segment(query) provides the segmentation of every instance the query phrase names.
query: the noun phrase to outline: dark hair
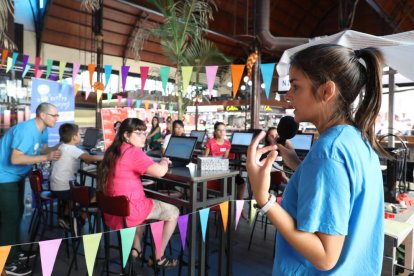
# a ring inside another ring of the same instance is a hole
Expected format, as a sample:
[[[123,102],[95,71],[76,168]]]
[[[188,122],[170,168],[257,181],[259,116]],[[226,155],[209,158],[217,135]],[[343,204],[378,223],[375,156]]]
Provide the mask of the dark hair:
[[[175,135],[175,131],[174,130],[177,125],[182,126],[180,127],[184,128],[184,124],[182,120],[175,120],[174,122],[173,120],[172,129],[172,135]]]
[[[114,140],[106,151],[103,159],[99,167],[98,180],[97,188],[104,193],[108,192],[107,191],[107,186],[110,176],[115,176],[116,164],[121,155],[121,148],[122,144],[127,142],[124,136],[125,133],[131,134],[134,131],[138,130],[145,131],[147,127],[143,121],[139,119],[135,118],[127,118],[122,122],[120,127],[118,131],[115,136]]]
[[[114,124],[114,129],[119,128],[121,124],[121,122],[120,121],[116,121]]]
[[[374,127],[376,117],[380,110],[382,97],[382,81],[383,57],[381,53],[378,49],[370,47],[354,51],[352,49],[333,44],[322,44],[309,47],[295,54],[291,59],[291,66],[296,68],[303,72],[312,82],[315,96],[317,88],[329,81],[334,81],[340,96],[337,99],[335,109],[330,120],[345,119],[356,127],[361,131],[362,135],[372,146],[378,153],[385,154],[385,152],[376,140]],[[361,100],[355,111],[353,108],[353,103],[360,94]]]
[[[55,107],[56,109],[56,106],[50,103],[44,102],[43,102],[39,104],[36,109],[36,117],[40,117],[40,114],[43,113],[48,113],[50,109],[50,107]]]
[[[224,126],[226,125],[222,122],[216,122],[214,125],[214,130],[213,137],[216,138],[216,133],[215,133],[220,125],[224,125]]]
[[[276,130],[277,132],[277,128],[275,127],[269,127],[266,133],[266,135],[264,139],[264,145],[266,146],[273,145],[269,143],[268,138],[270,134],[271,131]]]
[[[154,116],[151,121],[151,128],[150,133],[151,133],[156,130],[159,126],[159,122],[160,122],[159,118],[156,116]],[[155,118],[157,121],[156,125],[154,126],[152,122]]]
[[[72,138],[76,135],[78,134],[79,129],[78,125],[69,123],[65,123],[60,126],[59,131],[60,141],[64,143],[68,143],[71,142]]]

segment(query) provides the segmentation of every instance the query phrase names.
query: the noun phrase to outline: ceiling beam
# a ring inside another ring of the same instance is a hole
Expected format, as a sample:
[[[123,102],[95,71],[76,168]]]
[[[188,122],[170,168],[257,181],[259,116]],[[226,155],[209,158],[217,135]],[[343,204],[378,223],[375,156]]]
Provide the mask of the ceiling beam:
[[[366,1],[371,8],[392,28],[395,32],[400,32],[400,28],[398,26],[389,15],[385,13],[383,9],[377,4],[376,0],[366,0]]]

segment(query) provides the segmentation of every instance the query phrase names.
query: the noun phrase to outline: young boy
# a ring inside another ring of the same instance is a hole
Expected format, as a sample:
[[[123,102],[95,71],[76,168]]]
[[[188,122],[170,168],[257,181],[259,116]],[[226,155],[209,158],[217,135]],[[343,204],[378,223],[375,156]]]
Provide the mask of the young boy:
[[[67,216],[69,212],[69,207],[68,203],[71,198],[70,185],[70,181],[76,181],[76,173],[79,167],[79,159],[89,163],[103,160],[103,155],[91,155],[75,146],[80,143],[81,140],[79,132],[79,127],[75,124],[65,123],[60,126],[59,131],[60,139],[62,143],[59,148],[62,154],[60,159],[54,162],[50,179],[50,186],[53,195],[65,202],[65,215]],[[68,223],[63,220],[58,220],[62,227],[68,227]]]

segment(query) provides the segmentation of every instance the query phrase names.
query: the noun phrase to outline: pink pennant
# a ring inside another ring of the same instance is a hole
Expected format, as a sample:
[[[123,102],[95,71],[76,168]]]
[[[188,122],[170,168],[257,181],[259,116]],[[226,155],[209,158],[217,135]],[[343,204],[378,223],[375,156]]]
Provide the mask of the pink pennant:
[[[40,252],[41,258],[42,272],[44,276],[49,276],[52,274],[53,268],[56,258],[62,239],[57,239],[55,240],[51,240],[43,241],[39,242]]]
[[[208,89],[210,97],[212,96],[212,90],[214,85],[217,72],[218,68],[218,66],[206,66],[206,74],[208,85]]]
[[[39,77],[37,76],[38,74],[41,58],[40,57],[36,57],[35,60],[35,69],[34,67],[35,72],[35,76],[36,78],[40,78],[41,74],[40,75]],[[43,74],[43,71],[42,72]]]
[[[182,246],[183,250],[185,250],[186,238],[187,233],[188,221],[189,215],[187,214],[185,215],[181,215],[183,216],[178,217],[178,225],[181,238]]]
[[[120,95],[117,96],[118,102],[118,107],[122,106],[121,105],[122,96]]]
[[[155,102],[154,101],[153,106],[154,111],[156,111],[158,106],[158,104],[159,103]]]
[[[161,253],[162,238],[164,223],[164,221],[159,221],[150,224],[151,230],[153,237],[155,245],[157,251],[157,255],[160,257],[162,256]]]
[[[38,69],[35,73],[35,78],[41,78],[42,74],[43,74],[44,70]]]
[[[140,67],[141,77],[141,95],[144,95],[144,91],[145,85],[149,70],[149,67],[147,66],[142,66]]]
[[[236,200],[236,211],[235,230],[236,230],[238,225],[241,214],[243,210],[244,202],[244,200]]]
[[[79,71],[80,67],[80,63],[75,62],[73,63],[72,76],[72,85],[74,85],[76,78],[77,75]]]

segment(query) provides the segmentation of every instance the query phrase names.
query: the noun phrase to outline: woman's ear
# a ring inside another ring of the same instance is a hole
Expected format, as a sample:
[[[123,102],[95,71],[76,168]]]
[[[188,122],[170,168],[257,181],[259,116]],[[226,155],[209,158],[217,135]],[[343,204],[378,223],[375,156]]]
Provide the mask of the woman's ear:
[[[324,102],[328,102],[332,100],[337,92],[336,89],[336,85],[332,80],[328,81],[320,87],[322,89],[321,93],[321,97]]]
[[[127,132],[125,132],[124,131],[123,136],[125,140],[125,141],[129,141],[130,134]]]

